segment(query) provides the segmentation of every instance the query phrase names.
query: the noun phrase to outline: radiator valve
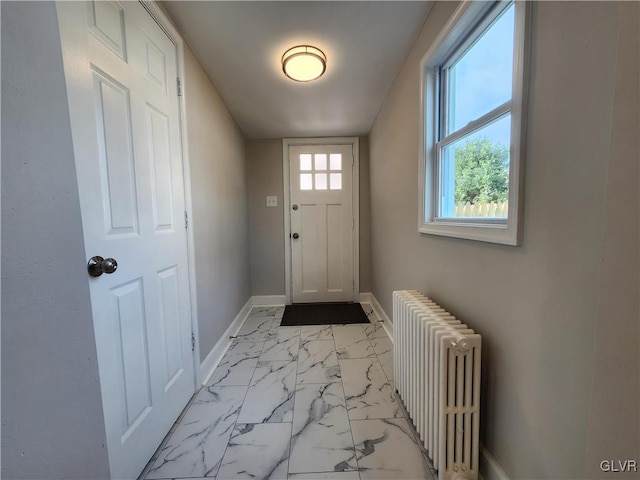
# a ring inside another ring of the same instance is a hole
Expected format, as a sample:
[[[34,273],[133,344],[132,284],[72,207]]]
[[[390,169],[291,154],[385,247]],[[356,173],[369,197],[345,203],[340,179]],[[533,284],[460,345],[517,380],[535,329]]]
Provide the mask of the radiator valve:
[[[453,348],[458,355],[463,355],[467,354],[470,350],[470,346],[468,342],[465,338],[462,338],[456,341],[451,340],[451,348]]]

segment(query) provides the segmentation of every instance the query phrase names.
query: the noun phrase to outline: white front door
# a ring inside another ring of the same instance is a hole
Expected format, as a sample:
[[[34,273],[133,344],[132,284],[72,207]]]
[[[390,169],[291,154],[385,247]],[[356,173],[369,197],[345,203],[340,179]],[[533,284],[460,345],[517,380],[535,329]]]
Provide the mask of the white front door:
[[[195,390],[191,329],[187,241],[184,218],[185,205],[177,79],[176,47],[139,2],[61,2],[57,4],[87,257],[112,257],[119,263],[116,272],[88,278],[92,305],[109,458],[112,478],[136,478],[152,455]]]
[[[354,301],[354,275],[353,248],[355,220],[353,214],[353,182],[354,159],[352,145],[312,145],[308,146],[293,146],[289,147],[290,211],[292,303],[328,302]]]

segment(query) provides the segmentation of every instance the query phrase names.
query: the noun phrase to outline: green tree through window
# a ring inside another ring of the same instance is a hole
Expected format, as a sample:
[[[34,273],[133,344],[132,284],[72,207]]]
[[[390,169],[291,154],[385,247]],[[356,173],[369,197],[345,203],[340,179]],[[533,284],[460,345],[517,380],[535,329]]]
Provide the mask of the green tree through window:
[[[455,150],[455,204],[468,204],[499,202],[505,202],[508,198],[509,154],[509,147],[499,143],[493,143],[487,136],[471,138]]]

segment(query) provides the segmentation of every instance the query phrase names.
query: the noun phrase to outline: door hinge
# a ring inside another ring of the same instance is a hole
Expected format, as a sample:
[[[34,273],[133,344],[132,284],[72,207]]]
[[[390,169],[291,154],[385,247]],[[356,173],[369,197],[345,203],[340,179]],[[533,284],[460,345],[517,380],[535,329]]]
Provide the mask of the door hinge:
[[[192,352],[196,351],[195,350],[195,335],[193,332],[191,335],[191,340]]]
[[[355,220],[352,216],[352,230],[356,229],[355,228]]]
[[[186,211],[184,211],[184,215],[185,229],[189,228],[188,227],[188,212]]]
[[[182,96],[181,81],[181,80],[178,76],[177,79],[177,94],[178,96]]]
[[[352,154],[352,167],[353,167],[355,162],[354,157]]]

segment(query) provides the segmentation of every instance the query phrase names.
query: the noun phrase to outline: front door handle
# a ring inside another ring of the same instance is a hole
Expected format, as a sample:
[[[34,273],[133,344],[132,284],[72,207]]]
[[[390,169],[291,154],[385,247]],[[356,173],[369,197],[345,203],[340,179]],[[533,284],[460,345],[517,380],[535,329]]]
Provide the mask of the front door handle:
[[[101,276],[104,273],[111,274],[117,270],[118,265],[116,260],[112,258],[105,259],[100,256],[95,256],[90,258],[87,265],[87,269],[90,276],[95,277]]]
[[[297,239],[299,238],[299,234],[297,233],[295,233],[292,235],[293,239]]]

